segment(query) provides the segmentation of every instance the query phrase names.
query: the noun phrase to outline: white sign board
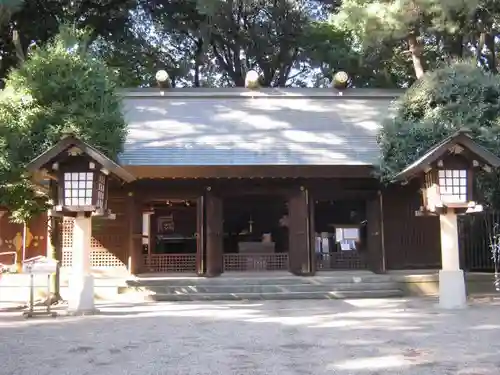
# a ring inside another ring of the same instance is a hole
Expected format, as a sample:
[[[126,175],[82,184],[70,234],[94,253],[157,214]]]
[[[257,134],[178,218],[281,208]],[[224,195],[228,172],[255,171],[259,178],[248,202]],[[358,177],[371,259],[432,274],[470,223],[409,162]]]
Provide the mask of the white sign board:
[[[43,257],[35,259],[26,261],[23,264],[23,272],[33,274],[51,274],[56,272],[57,268],[58,262],[52,259]]]

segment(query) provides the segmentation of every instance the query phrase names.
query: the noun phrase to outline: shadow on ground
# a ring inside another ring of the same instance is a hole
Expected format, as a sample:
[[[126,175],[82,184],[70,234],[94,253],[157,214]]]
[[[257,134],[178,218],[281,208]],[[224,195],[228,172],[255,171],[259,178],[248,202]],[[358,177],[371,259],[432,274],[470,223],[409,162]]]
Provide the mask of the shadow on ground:
[[[276,373],[321,375],[326,374],[418,374],[497,375],[500,370],[499,345],[496,339],[500,333],[500,323],[497,318],[500,307],[489,304],[477,304],[463,311],[444,311],[436,309],[430,300],[336,300],[332,301],[278,301],[217,303],[210,302],[114,304],[100,305],[101,313],[97,316],[48,318],[24,320],[17,314],[0,314],[1,345],[6,345],[0,352],[0,362],[13,365],[12,357],[4,358],[7,346],[16,353],[16,362],[24,364],[15,374],[48,374],[73,368],[68,374],[83,374],[89,372],[108,375],[137,372],[130,370],[141,365],[141,374],[272,374]],[[28,359],[39,356],[45,360],[41,366],[30,368]]]

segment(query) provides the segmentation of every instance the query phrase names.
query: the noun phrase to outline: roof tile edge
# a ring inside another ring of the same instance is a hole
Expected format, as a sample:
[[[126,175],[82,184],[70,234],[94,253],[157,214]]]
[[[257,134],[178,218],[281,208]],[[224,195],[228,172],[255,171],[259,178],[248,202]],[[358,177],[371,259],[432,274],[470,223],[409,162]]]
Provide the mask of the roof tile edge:
[[[329,88],[322,89],[310,88],[264,88],[257,90],[251,90],[243,88],[180,88],[170,89],[145,88],[141,89],[125,89],[120,91],[121,95],[126,98],[240,98],[244,97],[253,98],[259,97],[274,98],[302,98],[335,99],[349,98],[350,99],[380,99],[384,100],[397,98],[404,93],[404,90],[382,89],[359,89],[353,88],[342,91]]]

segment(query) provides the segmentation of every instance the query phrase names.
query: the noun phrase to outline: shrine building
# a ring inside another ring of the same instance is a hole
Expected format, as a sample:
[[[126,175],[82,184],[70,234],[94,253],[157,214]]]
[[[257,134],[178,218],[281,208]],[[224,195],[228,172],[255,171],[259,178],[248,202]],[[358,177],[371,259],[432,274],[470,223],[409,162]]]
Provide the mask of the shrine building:
[[[421,204],[418,184],[382,186],[374,173],[381,154],[376,139],[380,124],[391,114],[394,100],[403,92],[386,90],[350,89],[341,93],[332,89],[188,89],[140,89],[124,92],[124,113],[130,130],[118,163],[136,179],[130,183],[110,185],[108,206],[116,215],[116,220],[93,220],[91,259],[92,266],[101,269],[119,269],[134,274],[168,273],[216,276],[226,272],[288,271],[296,275],[312,275],[319,271],[365,269],[380,273],[386,270],[440,268],[439,218],[435,217],[419,217],[415,215]],[[65,218],[62,240],[62,267],[71,267],[72,221]]]

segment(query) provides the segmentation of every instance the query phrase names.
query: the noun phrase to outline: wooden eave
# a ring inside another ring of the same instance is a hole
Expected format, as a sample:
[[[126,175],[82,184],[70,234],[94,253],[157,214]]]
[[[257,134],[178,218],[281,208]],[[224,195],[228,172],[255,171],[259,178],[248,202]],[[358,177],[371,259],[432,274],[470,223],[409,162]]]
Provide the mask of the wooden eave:
[[[291,165],[249,165],[247,166],[237,165],[231,166],[126,166],[124,167],[138,179],[167,179],[216,178],[369,178],[374,177],[374,167],[370,165],[301,165],[297,166]]]
[[[84,153],[101,165],[104,168],[124,182],[130,182],[135,180],[136,177],[92,146],[73,136],[69,136],[64,138],[55,145],[31,161],[27,166],[28,171],[33,173],[42,169],[47,165],[54,161],[61,154],[72,147],[78,147]]]
[[[500,167],[500,158],[490,151],[480,145],[470,137],[467,130],[461,130],[448,137],[440,143],[433,147],[421,157],[409,165],[395,176],[393,179],[394,182],[408,181],[417,175],[424,172],[428,167],[449,152],[449,149],[456,145],[460,145],[466,149],[481,161],[492,167],[496,168]]]

